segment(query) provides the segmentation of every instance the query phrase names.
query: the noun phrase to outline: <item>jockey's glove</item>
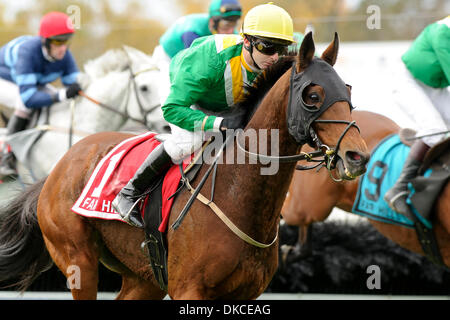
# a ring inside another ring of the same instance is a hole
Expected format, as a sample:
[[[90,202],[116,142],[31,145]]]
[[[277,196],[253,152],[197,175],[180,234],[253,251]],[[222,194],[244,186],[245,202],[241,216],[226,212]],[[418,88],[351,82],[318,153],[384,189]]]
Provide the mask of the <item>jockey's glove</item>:
[[[66,91],[66,96],[68,99],[76,97],[82,89],[81,89],[80,85],[76,82],[75,82],[68,87]]]
[[[226,131],[226,129],[237,129],[242,128],[246,125],[244,125],[242,117],[238,116],[232,116],[228,117],[225,117],[222,121],[220,125],[220,130],[222,131]]]

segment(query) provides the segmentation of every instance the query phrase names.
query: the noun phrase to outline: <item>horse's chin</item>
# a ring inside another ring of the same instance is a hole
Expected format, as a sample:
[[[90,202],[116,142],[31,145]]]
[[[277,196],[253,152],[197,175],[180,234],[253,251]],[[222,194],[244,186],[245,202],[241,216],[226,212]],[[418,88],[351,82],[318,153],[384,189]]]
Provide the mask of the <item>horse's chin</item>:
[[[336,166],[336,171],[339,177],[340,178],[344,180],[353,180],[355,179],[362,174],[365,173],[365,169],[358,168],[354,169],[347,167],[344,162],[340,157],[337,161]]]

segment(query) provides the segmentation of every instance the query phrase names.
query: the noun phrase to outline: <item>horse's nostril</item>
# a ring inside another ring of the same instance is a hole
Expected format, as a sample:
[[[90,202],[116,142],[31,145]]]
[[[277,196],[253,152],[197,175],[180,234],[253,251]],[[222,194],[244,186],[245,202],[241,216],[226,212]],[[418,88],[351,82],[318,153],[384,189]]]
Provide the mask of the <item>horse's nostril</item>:
[[[359,154],[355,153],[354,152],[351,156],[353,160],[358,160],[358,162],[361,158],[361,156]]]
[[[357,152],[349,151],[346,152],[346,157],[349,162],[354,163],[360,164],[364,164],[368,161],[368,157]]]

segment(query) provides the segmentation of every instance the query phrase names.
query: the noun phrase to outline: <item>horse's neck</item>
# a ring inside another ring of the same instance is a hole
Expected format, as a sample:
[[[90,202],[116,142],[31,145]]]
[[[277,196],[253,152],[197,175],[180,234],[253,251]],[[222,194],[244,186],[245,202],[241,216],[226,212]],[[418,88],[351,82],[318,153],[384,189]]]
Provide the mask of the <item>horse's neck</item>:
[[[275,130],[278,134],[279,144],[279,148],[278,150],[280,155],[291,155],[297,152],[298,147],[290,136],[287,129],[287,121],[286,117],[287,111],[287,106],[289,94],[289,78],[290,72],[286,72],[274,85],[270,91],[266,95],[254,114],[245,130],[252,129],[256,131],[256,132],[267,131],[269,136],[270,132]]]
[[[133,94],[129,91],[128,84],[129,77],[125,71],[120,73],[112,73],[97,82],[93,82],[86,91],[87,95],[108,106],[122,112],[126,112],[128,94]],[[124,122],[124,120],[121,116],[80,96],[77,108],[77,115],[78,120],[76,125],[79,129],[93,132],[108,131],[117,131]]]
[[[224,169],[233,179],[227,182],[230,186],[230,190],[241,190],[233,196],[233,200],[240,204],[252,203],[246,209],[246,220],[256,225],[263,225],[268,228],[273,227],[278,220],[279,214],[294,171],[295,163],[280,163],[274,161],[268,164],[250,164],[247,157],[245,165],[225,165]],[[289,91],[289,77],[285,79],[280,79],[266,96],[244,131],[255,130],[258,137],[258,145],[260,135],[267,131],[267,155],[295,155],[298,151],[298,147],[287,131],[286,116],[287,99]],[[275,144],[278,144],[277,153],[272,150],[273,143],[270,139],[276,139]],[[238,153],[240,149],[236,146],[234,151]],[[247,148],[247,144],[241,144]],[[257,150],[261,150],[259,145]]]

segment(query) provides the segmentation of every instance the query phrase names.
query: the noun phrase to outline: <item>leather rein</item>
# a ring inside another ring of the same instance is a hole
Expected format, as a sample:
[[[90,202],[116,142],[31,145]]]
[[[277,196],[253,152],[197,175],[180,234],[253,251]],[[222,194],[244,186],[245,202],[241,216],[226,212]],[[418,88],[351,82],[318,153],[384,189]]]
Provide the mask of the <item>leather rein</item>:
[[[331,172],[336,166],[340,146],[344,137],[352,127],[359,129],[355,121],[335,120],[320,120],[318,116],[338,101],[347,101],[352,111],[352,106],[346,86],[334,71],[330,65],[323,61],[315,59],[305,71],[296,74],[294,66],[292,67],[287,117],[287,123],[288,131],[300,145],[307,143],[317,149],[310,153],[301,152],[301,154],[281,156],[270,156],[248,151],[239,143],[239,135],[243,130],[237,130],[236,139],[237,147],[249,157],[255,157],[262,162],[270,161],[283,163],[296,162],[302,160],[319,162],[315,165],[307,166],[296,165],[296,170],[307,170],[326,167],[333,181],[342,181],[342,178],[335,178]],[[269,247],[275,243],[278,237],[278,229],[273,240],[266,244],[256,241],[237,228],[213,202],[216,175],[218,160],[228,142],[236,134],[228,135],[217,154],[212,164],[208,169],[195,189],[190,184],[181,167],[182,181],[191,193],[190,198],[176,220],[171,227],[174,229],[178,228],[196,198],[200,201],[211,208],[216,215],[239,237],[246,242],[256,247],[265,248]],[[294,89],[300,97],[308,85],[315,83],[314,80],[321,77],[326,79],[319,83],[329,94],[319,109],[314,109],[297,96],[293,96]],[[332,148],[321,141],[312,126],[313,122],[329,124],[347,124],[337,141],[336,146]],[[209,200],[199,193],[211,172],[213,172],[211,196]],[[352,177],[346,169],[345,174]],[[322,157],[318,160],[314,159]]]
[[[338,153],[340,145],[344,137],[351,127],[356,127],[360,132],[360,130],[355,121],[335,120],[322,120],[318,119],[313,122],[322,123],[348,124],[342,132],[334,148],[332,148],[321,142],[321,141],[311,126],[310,129],[310,135],[313,142],[315,144],[316,150],[310,153],[302,152],[296,155],[280,156],[270,156],[251,152],[246,150],[239,142],[239,137],[237,137],[236,141],[238,148],[250,157],[255,157],[261,161],[276,161],[282,163],[296,162],[298,161],[305,160],[308,162],[319,162],[315,165],[307,166],[297,165],[295,170],[308,170],[316,168],[319,170],[324,166],[329,172],[330,176],[333,180],[338,182],[343,180],[340,178],[336,178],[332,175],[332,171],[335,167]],[[317,160],[314,159],[319,157],[323,157],[321,159]]]
[[[182,179],[182,186],[186,186],[191,194],[191,196],[181,212],[171,227],[175,230],[178,228],[195,200],[195,198],[210,208],[233,233],[248,244],[261,248],[267,248],[273,245],[278,239],[278,229],[273,240],[268,243],[263,243],[254,239],[239,229],[214,202],[214,192],[218,161],[224,149],[228,142],[235,135],[229,135],[222,145],[213,162],[204,175],[196,188],[192,187],[181,165],[180,168]],[[261,160],[277,161],[283,163],[296,162],[300,160],[315,161],[320,162],[316,165],[307,167],[297,165],[296,170],[307,170],[315,168],[321,165],[326,167],[329,171],[331,176],[331,171],[335,165],[336,157],[341,141],[350,128],[354,126],[359,130],[354,121],[350,122],[341,120],[315,120],[316,122],[329,123],[346,123],[347,125],[339,138],[335,148],[333,149],[322,143],[311,127],[312,138],[318,147],[318,149],[310,153],[303,152],[297,155],[283,156],[269,156],[247,151],[239,142],[238,135],[236,135],[236,141],[237,145],[243,152],[249,156],[256,157]],[[200,193],[200,191],[211,173],[213,173],[211,188],[211,198],[209,199]],[[320,160],[312,160],[320,156],[324,157]],[[181,186],[177,192],[181,190]]]
[[[160,69],[156,67],[147,68],[135,73],[134,74],[131,68],[131,64],[126,67],[130,72],[130,80],[128,87],[126,98],[124,100],[124,105],[128,104],[130,97],[130,86],[132,86],[135,93],[139,108],[141,114],[143,119],[134,118],[128,113],[128,109],[126,107],[124,112],[118,109],[104,103],[100,102],[84,93],[83,91],[80,91],[80,95],[85,98],[97,105],[122,117],[125,119],[129,119],[144,125],[147,128],[149,128],[147,121],[147,115],[152,112],[157,108],[160,107],[160,103],[150,107],[147,111],[144,107],[142,102],[138,91],[138,87],[135,80],[136,76],[142,73],[158,70]]]

